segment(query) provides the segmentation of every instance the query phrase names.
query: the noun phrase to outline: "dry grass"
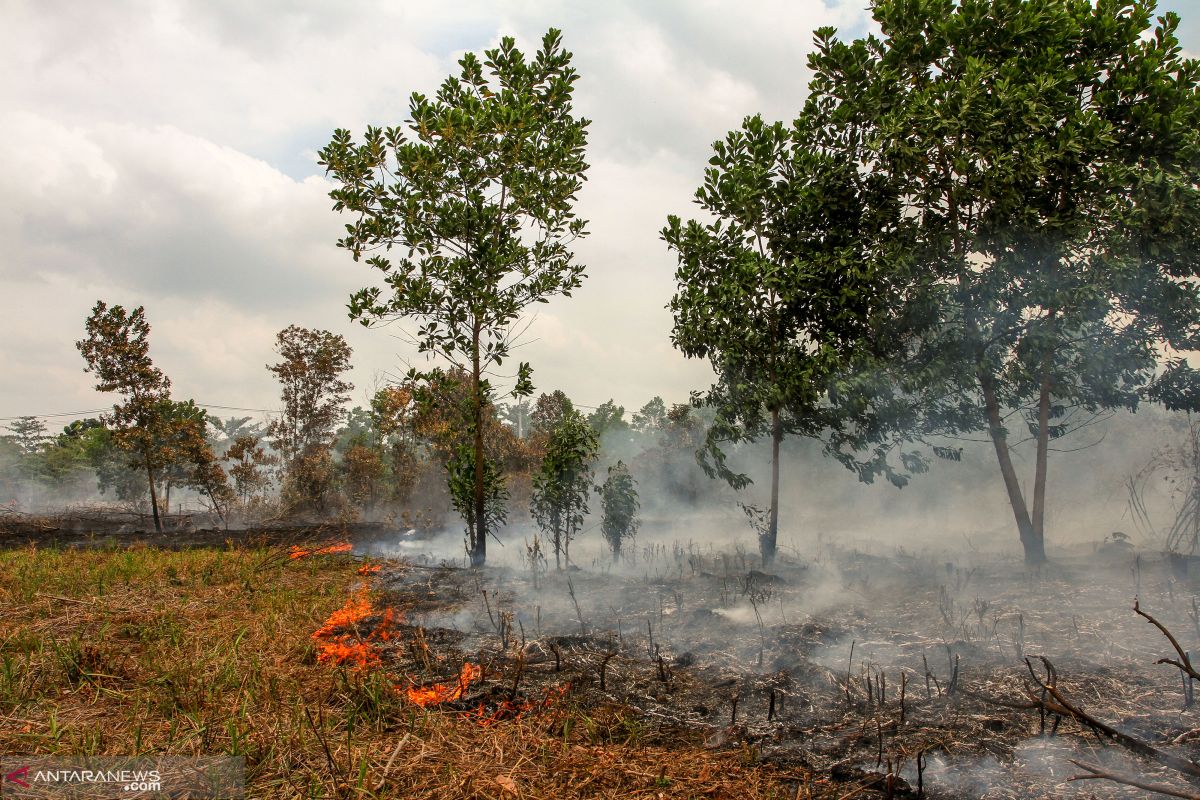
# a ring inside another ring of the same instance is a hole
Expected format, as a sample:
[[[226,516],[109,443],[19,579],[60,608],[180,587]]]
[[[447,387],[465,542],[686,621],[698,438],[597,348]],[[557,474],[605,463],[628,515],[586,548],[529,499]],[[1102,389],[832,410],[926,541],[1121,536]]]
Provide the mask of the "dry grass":
[[[636,714],[621,708],[578,708],[568,699],[554,709],[485,727],[463,716],[415,708],[400,698],[385,675],[334,668],[317,662],[312,634],[362,581],[356,561],[338,556],[290,560],[275,550],[230,546],[177,551],[142,548],[100,551],[43,549],[0,550],[0,753],[98,755],[161,753],[178,755],[227,754],[245,756],[250,797],[561,798],[590,797],[696,797],[779,798],[841,796],[848,787],[832,787],[806,773],[759,765],[753,749],[707,750],[689,737],[650,743]]]

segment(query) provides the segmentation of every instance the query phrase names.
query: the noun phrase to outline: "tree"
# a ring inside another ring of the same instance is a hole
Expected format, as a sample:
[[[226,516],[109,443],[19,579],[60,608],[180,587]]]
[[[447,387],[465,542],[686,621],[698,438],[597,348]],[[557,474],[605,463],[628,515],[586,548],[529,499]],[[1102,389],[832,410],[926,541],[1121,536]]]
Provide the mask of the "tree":
[[[156,473],[174,460],[175,455],[170,446],[169,425],[166,413],[170,405],[169,391],[170,381],[153,363],[149,355],[148,337],[150,329],[141,306],[128,313],[121,305],[110,307],[98,300],[86,322],[87,338],[76,343],[87,364],[85,371],[97,375],[97,391],[120,393],[125,402],[114,406],[112,414],[103,415],[102,422],[113,429],[116,442],[123,449],[132,453],[146,475],[155,530],[162,531],[156,492]]]
[[[253,434],[242,434],[237,436],[222,458],[229,463],[228,474],[234,481],[234,490],[243,507],[248,505],[252,498],[269,488],[271,481],[268,469],[277,462],[277,458],[267,452],[261,444],[261,438]]]
[[[46,425],[41,419],[31,416],[23,416],[18,418],[5,428],[10,431],[12,439],[23,455],[31,455],[37,453],[48,440]]]
[[[661,397],[656,396],[645,404],[641,409],[632,415],[632,428],[642,434],[656,434],[658,430],[662,428],[665,422],[667,412],[665,404]]]
[[[473,564],[485,563],[489,516],[483,416],[493,391],[488,377],[508,359],[515,325],[528,306],[558,294],[568,296],[581,285],[585,269],[574,261],[570,244],[586,230],[572,209],[586,170],[584,151],[588,121],[572,115],[572,95],[577,76],[558,30],[549,30],[534,58],[528,59],[507,36],[481,60],[472,53],[460,59],[461,74],[447,78],[434,98],[413,93],[405,127],[368,128],[363,144],[354,144],[348,131],[337,130],[330,144],[321,151],[321,162],[340,185],[331,192],[335,209],[356,215],[338,244],[380,271],[385,286],[364,288],[351,297],[350,316],[366,324],[409,317],[420,322],[415,338],[419,352],[437,356],[469,374],[472,403],[473,511],[466,535]],[[518,366],[515,397],[531,394],[528,364]],[[395,247],[404,254],[394,260],[386,254]]]
[[[630,430],[630,423],[624,419],[625,410],[623,406],[617,406],[613,400],[609,399],[596,408],[588,417],[588,422],[596,432],[599,438],[603,439],[606,434],[627,434]]]
[[[227,476],[208,442],[207,429],[211,422],[206,411],[190,400],[180,402],[168,400],[159,406],[162,423],[158,431],[159,445],[168,458],[158,475],[164,486],[163,505],[168,509],[171,489],[176,486],[193,489],[208,501],[210,508],[224,521],[227,507],[234,495],[228,486]]]
[[[614,561],[619,560],[623,542],[633,537],[640,526],[637,514],[640,507],[635,481],[623,461],[619,461],[608,469],[606,481],[596,490],[601,494],[603,515],[601,525],[602,531],[612,550]]]
[[[1155,3],[1075,0],[877,0],[872,9],[883,35],[843,44],[830,28],[818,31],[807,110],[821,118],[830,141],[852,141],[861,150],[854,162],[889,179],[917,228],[918,263],[929,279],[924,290],[908,296],[897,308],[930,311],[908,315],[916,342],[892,373],[899,392],[913,397],[916,422],[908,437],[925,441],[931,433],[986,434],[994,448],[1027,563],[1045,561],[1044,522],[1050,444],[1087,420],[1088,414],[1154,400],[1175,408],[1197,408],[1199,378],[1184,356],[1200,347],[1200,302],[1194,284],[1200,273],[1200,62],[1182,57],[1176,36],[1179,17],[1171,12],[1151,23]],[[1014,419],[1023,422],[1036,446],[1031,499],[1023,488],[1012,457]],[[885,226],[872,226],[866,236],[890,236]]]
[[[322,330],[312,330],[292,325],[277,334],[276,349],[282,360],[267,367],[281,383],[282,412],[268,425],[268,434],[280,455],[284,472],[283,492],[292,502],[324,509],[332,486],[333,464],[330,453],[340,420],[345,416],[344,405],[353,386],[341,377],[349,369],[352,350],[341,335]]]
[[[575,411],[574,404],[562,390],[556,390],[550,393],[543,393],[536,400],[530,419],[530,437],[535,450],[543,452],[547,449],[549,440],[564,420]]]
[[[677,291],[669,305],[674,317],[673,344],[686,355],[710,360],[718,381],[696,401],[717,412],[701,454],[709,475],[719,474],[737,489],[749,484],[750,478],[727,469],[723,446],[768,436],[771,446],[769,521],[759,540],[764,565],[775,557],[779,517],[780,446],[786,434],[816,435],[834,422],[824,401],[830,380],[867,349],[873,305],[890,300],[874,241],[859,232],[872,223],[903,229],[899,206],[892,202],[883,181],[858,169],[857,163],[823,149],[811,117],[801,116],[790,126],[751,117],[714,146],[714,153],[695,202],[716,220],[707,223],[670,216],[661,236],[678,257]]]
[[[569,544],[578,532],[588,511],[587,499],[592,487],[592,463],[598,451],[598,440],[594,431],[580,413],[567,405],[564,413],[547,438],[545,454],[539,469],[534,476],[530,510],[539,527],[546,533],[554,549],[557,567],[561,569],[564,561],[569,564]]]

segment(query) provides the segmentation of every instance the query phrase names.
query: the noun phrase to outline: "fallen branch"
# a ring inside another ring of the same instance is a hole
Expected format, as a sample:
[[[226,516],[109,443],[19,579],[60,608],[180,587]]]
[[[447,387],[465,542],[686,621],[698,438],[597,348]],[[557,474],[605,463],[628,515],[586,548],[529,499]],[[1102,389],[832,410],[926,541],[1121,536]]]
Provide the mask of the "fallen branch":
[[[1155,784],[1110,772],[1098,767],[1074,760],[1070,762],[1090,774],[1072,776],[1068,781],[1093,780],[1107,780],[1112,782],[1137,788],[1147,791],[1190,800],[1200,800],[1200,794],[1162,784]]]
[[[1176,667],[1194,680],[1200,680],[1200,674],[1194,669],[1189,656],[1172,633],[1166,627],[1150,614],[1141,610],[1137,598],[1132,609],[1162,632],[1179,656],[1179,660],[1163,657],[1154,663],[1159,664],[1168,664]]]
[[[1048,673],[1045,681],[1038,677],[1029,658],[1025,659],[1029,674],[1041,690],[1040,694],[1026,687],[1026,692],[1032,702],[1047,712],[1072,719],[1095,732],[1104,736],[1138,755],[1149,758],[1187,775],[1200,778],[1200,766],[1189,760],[1164,752],[1143,741],[1124,733],[1097,719],[1067,700],[1057,688],[1057,672],[1052,663],[1044,656],[1038,656]]]

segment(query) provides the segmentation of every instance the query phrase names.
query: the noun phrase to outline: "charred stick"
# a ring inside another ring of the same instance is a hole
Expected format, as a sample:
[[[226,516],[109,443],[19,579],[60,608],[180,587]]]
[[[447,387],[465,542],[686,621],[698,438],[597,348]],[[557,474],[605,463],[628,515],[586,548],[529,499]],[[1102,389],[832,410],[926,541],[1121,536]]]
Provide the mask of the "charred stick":
[[[510,691],[510,702],[515,702],[518,694],[518,689],[523,676],[525,665],[524,651],[522,650],[517,657],[514,679]]]
[[[773,720],[775,716],[776,706],[776,693],[774,688],[771,688],[769,696],[769,704],[767,716],[767,721],[769,722]]]
[[[609,661],[616,655],[616,651],[608,651],[603,656],[600,663],[599,676],[599,686],[601,691],[606,691],[606,671]]]
[[[851,692],[852,670],[853,658],[856,641],[852,640],[847,671],[846,686],[846,698],[848,703],[851,702]]]
[[[907,673],[902,670],[901,673],[900,696],[900,722],[903,726],[905,722],[906,711],[905,708],[905,702],[907,678]]]
[[[561,671],[562,652],[560,647],[557,642],[551,640],[550,645],[551,650],[555,657],[555,672],[557,673]]]
[[[1123,785],[1130,786],[1154,793],[1191,800],[1200,800],[1200,794],[1167,785],[1150,783],[1130,777],[1119,775],[1079,761],[1072,760],[1071,763],[1090,774],[1072,776],[1068,781],[1093,780],[1106,780]]]
[[[925,749],[918,751],[916,762],[917,770],[917,797],[921,799],[924,795],[923,782],[923,774],[926,767]]]
[[[572,581],[568,577],[568,592],[577,613],[577,618],[579,622],[582,636],[586,637],[587,635],[585,622],[576,596]]]
[[[481,592],[487,614],[488,614],[489,620],[494,629],[499,630],[489,602],[487,590],[483,589]]]
[[[730,725],[732,726],[736,723],[736,719],[738,704],[740,697],[740,693],[735,693],[732,698],[731,703],[731,720]]]

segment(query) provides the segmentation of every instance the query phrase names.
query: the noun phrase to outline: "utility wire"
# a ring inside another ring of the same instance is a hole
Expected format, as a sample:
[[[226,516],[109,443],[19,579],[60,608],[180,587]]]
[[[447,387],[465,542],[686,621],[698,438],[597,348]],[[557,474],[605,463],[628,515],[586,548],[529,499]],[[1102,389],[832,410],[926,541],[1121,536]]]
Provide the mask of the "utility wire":
[[[68,417],[82,418],[88,415],[112,412],[112,406],[106,408],[69,412],[21,415],[5,417],[0,417],[0,422],[5,422],[28,418],[46,419]],[[234,411],[242,411],[257,412],[269,414],[278,414],[278,410],[229,406],[195,402],[198,407]]]

